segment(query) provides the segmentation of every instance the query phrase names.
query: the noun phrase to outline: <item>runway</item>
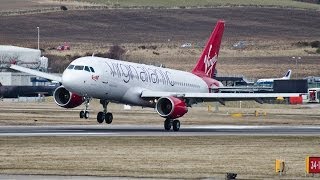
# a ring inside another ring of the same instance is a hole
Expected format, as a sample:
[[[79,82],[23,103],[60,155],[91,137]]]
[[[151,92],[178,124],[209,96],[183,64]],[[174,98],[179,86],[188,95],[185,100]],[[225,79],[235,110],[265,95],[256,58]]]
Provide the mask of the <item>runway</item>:
[[[250,135],[254,136],[261,135],[271,136],[284,135],[320,135],[320,126],[242,126],[226,125],[194,126],[188,125],[182,126],[179,132],[165,131],[162,126],[148,125],[141,126],[141,125],[70,125],[66,126],[0,126],[0,136],[71,136],[208,136],[231,135]]]

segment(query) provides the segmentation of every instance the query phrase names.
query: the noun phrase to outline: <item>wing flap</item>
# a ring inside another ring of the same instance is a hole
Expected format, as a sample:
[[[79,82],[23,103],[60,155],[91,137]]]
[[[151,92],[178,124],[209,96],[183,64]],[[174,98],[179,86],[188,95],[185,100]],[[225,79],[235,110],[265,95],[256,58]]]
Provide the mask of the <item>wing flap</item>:
[[[10,67],[10,68],[18,71],[23,72],[37,76],[47,79],[54,81],[61,82],[62,82],[62,77],[54,75],[51,74],[38,71],[23,67],[17,65],[13,65],[13,63]]]

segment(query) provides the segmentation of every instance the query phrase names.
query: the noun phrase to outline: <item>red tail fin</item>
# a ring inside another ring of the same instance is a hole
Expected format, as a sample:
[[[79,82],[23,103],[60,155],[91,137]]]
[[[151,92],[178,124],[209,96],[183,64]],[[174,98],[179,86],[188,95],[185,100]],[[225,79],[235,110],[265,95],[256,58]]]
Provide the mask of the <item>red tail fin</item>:
[[[192,73],[201,77],[208,77],[213,78],[216,64],[217,62],[220,46],[222,37],[224,30],[224,25],[225,25],[224,21],[220,20],[219,20],[216,25],[216,26],[209,39],[203,51],[201,56],[198,61],[195,67],[193,68]]]

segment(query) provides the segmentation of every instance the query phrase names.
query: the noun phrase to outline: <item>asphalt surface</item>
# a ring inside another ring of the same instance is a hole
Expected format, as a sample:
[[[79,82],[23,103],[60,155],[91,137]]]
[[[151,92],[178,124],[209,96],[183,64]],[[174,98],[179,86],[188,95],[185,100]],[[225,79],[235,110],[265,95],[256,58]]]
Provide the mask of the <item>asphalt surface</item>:
[[[0,126],[0,136],[206,136],[229,135],[250,135],[254,136],[259,135],[320,135],[320,126],[239,126],[225,125],[203,126],[182,126],[179,132],[169,131],[165,131],[162,126],[158,126],[120,125],[72,125],[68,126]]]

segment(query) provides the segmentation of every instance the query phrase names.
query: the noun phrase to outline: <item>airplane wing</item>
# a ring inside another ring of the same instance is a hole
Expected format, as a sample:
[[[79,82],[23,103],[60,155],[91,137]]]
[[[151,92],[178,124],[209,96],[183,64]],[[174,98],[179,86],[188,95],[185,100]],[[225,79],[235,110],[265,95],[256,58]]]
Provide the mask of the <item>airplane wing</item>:
[[[23,72],[34,75],[40,77],[54,81],[60,82],[60,83],[62,82],[62,78],[61,76],[57,76],[52,74],[42,72],[35,70],[34,70],[20,66],[12,64],[10,67],[10,68],[18,71]]]
[[[224,104],[225,101],[231,101],[250,100],[254,100],[259,103],[262,103],[262,99],[266,99],[282,97],[297,97],[301,95],[302,94],[296,93],[194,93],[172,92],[168,92],[152,91],[146,90],[142,92],[141,97],[146,99],[151,98],[158,98],[162,97],[173,96],[179,98],[187,99],[191,99],[197,102],[210,102],[217,101],[223,104]]]
[[[268,91],[269,90],[273,90],[273,88],[271,87],[259,87],[261,86],[256,87],[240,86],[224,86],[222,87],[211,87],[211,90],[228,90],[232,91],[231,90],[237,91],[238,90],[251,92],[250,91],[264,90]]]

